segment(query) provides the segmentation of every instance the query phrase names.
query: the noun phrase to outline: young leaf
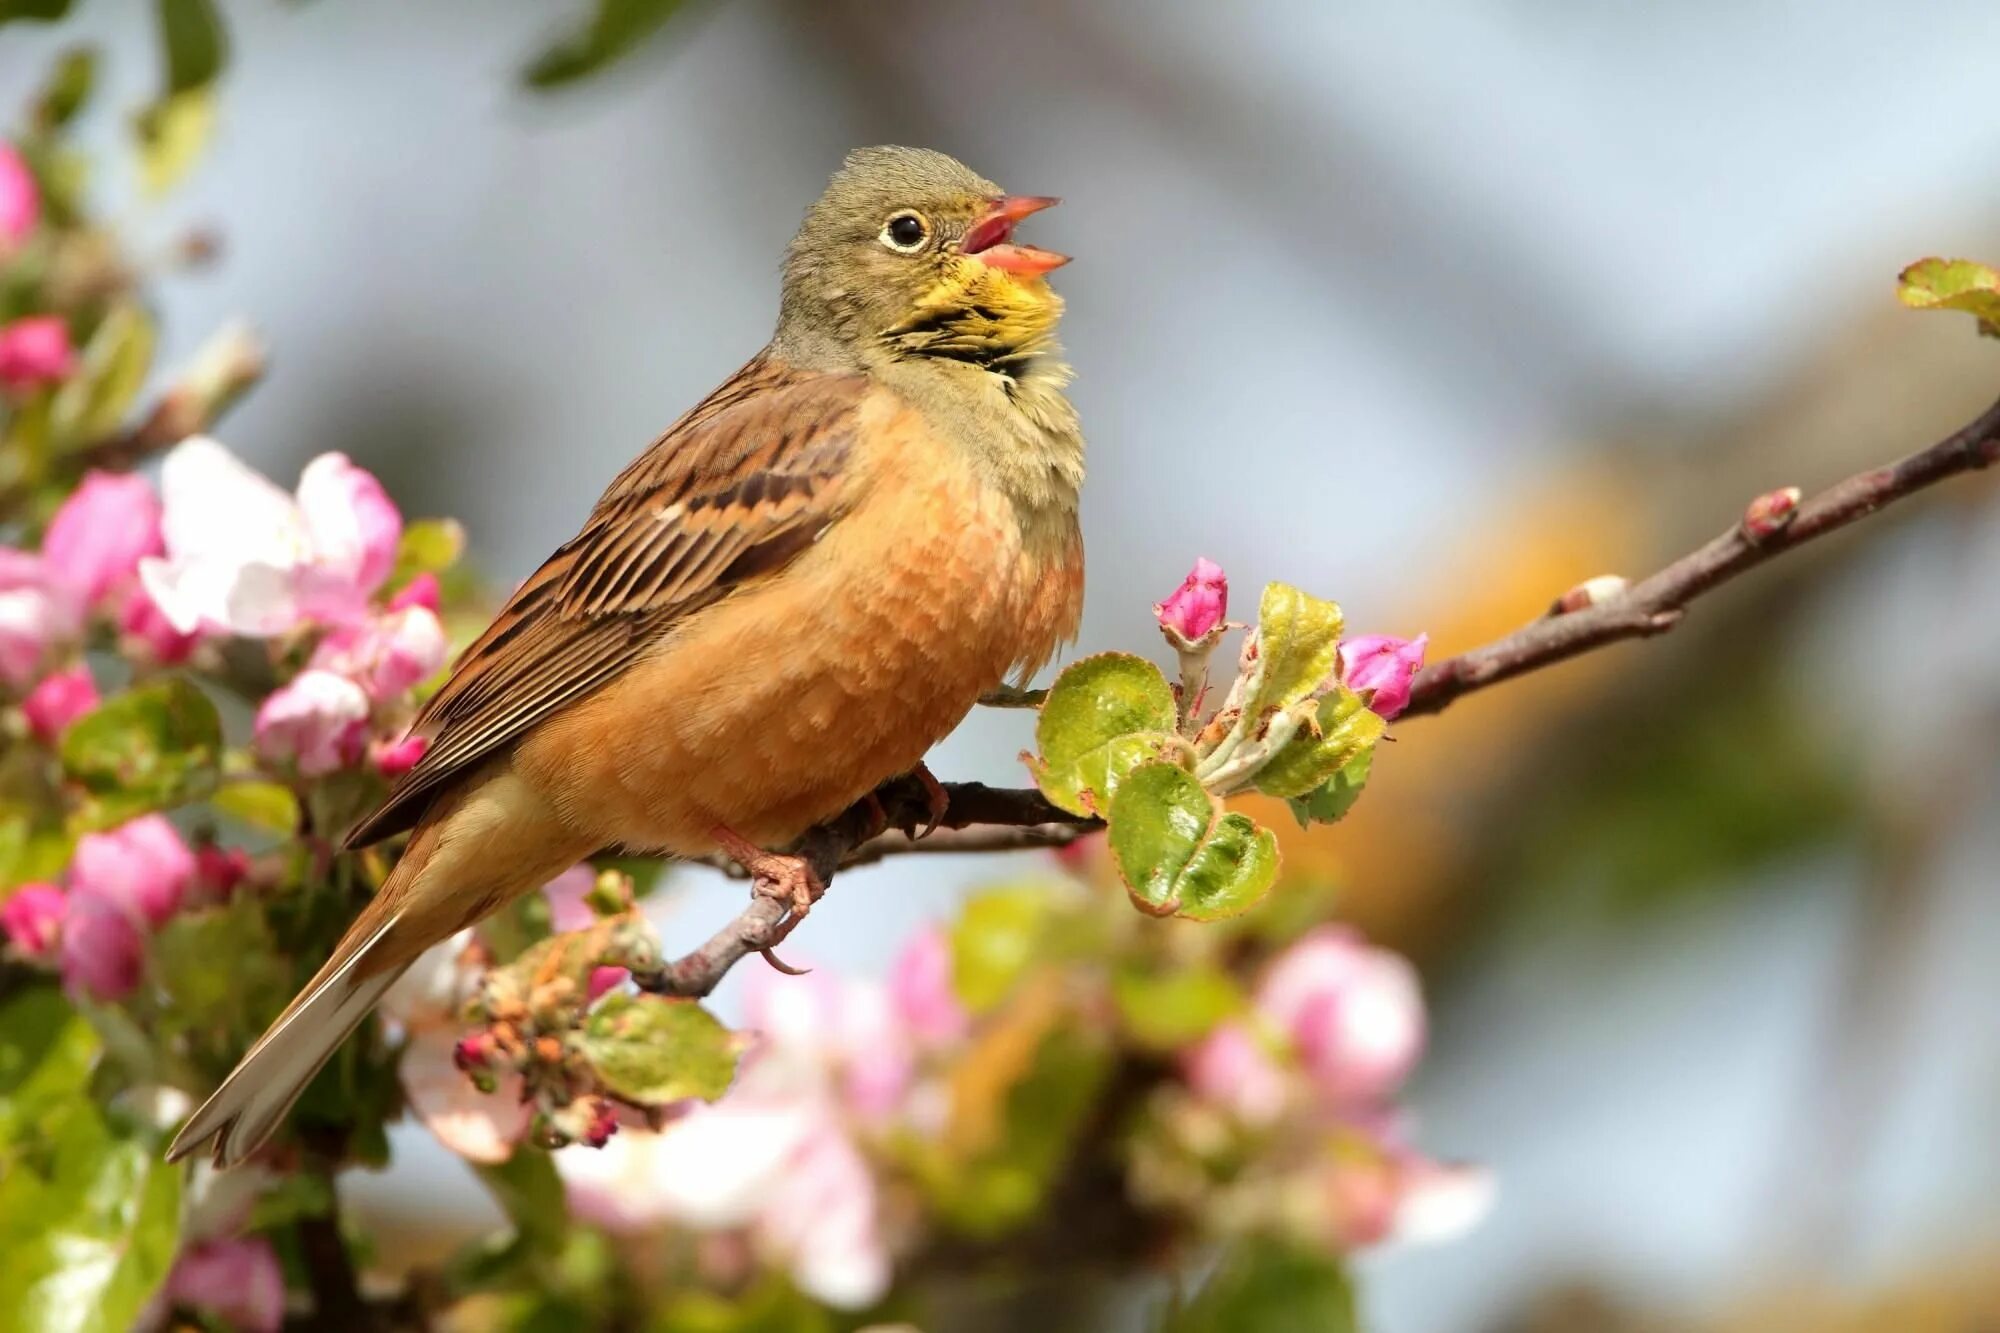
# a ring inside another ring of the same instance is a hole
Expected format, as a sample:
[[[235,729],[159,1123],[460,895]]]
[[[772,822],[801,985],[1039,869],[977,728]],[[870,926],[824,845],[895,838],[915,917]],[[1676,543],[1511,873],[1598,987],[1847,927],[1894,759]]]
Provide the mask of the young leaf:
[[[297,797],[289,788],[276,783],[261,781],[232,781],[224,785],[210,797],[209,803],[217,812],[257,829],[287,835],[295,833],[299,828],[300,809]]]
[[[953,988],[961,1002],[974,1014],[985,1013],[1000,1003],[1039,954],[1053,905],[1049,888],[1024,885],[983,891],[968,900],[951,932]]]
[[[1373,751],[1371,747],[1362,751],[1344,767],[1316,788],[1300,796],[1288,798],[1288,803],[1303,828],[1315,823],[1326,824],[1338,822],[1359,798],[1371,772]]]
[[[1315,598],[1288,584],[1272,583],[1266,586],[1261,600],[1258,633],[1259,656],[1254,689],[1244,709],[1246,719],[1289,707],[1307,698],[1336,668],[1344,615],[1336,603]]]
[[[1241,1009],[1244,1000],[1240,988],[1225,970],[1209,962],[1150,971],[1128,966],[1120,969],[1113,977],[1113,998],[1127,1032],[1140,1047],[1164,1053],[1171,1052],[1202,1038],[1219,1023]]]
[[[1107,653],[1080,660],[1066,669],[1052,686],[1038,716],[1036,734],[1038,756],[1032,767],[1040,787],[1049,800],[1074,814],[1088,815],[1110,799],[1096,788],[1110,785],[1109,773],[1121,774],[1142,747],[1126,745],[1115,756],[1105,749],[1113,742],[1140,732],[1170,738],[1177,724],[1172,692],[1163,675],[1151,663],[1130,654]],[[1174,748],[1165,740],[1146,741],[1155,755]],[[1085,799],[1093,791],[1096,802]]]
[[[608,1090],[630,1101],[653,1107],[693,1097],[713,1101],[726,1092],[735,1075],[738,1051],[733,1034],[697,1003],[654,996],[611,993],[591,1011],[583,1032],[583,1052]]]
[[[1217,815],[1217,802],[1190,773],[1167,764],[1148,764],[1129,773],[1111,807],[1108,838],[1114,860],[1135,904],[1150,914],[1214,920],[1240,913],[1259,901],[1275,881],[1279,861],[1275,835],[1236,811]]]
[[[34,104],[34,118],[39,128],[46,130],[60,129],[78,114],[89,101],[96,79],[97,52],[87,47],[76,47],[65,51],[57,59]]]
[[[1898,298],[1904,305],[1916,309],[1942,309],[1971,313],[1977,320],[1980,333],[2000,338],[2000,271],[1974,261],[1927,258],[1914,263],[1902,271],[1898,280]]]
[[[170,96],[203,87],[219,76],[227,57],[227,37],[221,21],[210,0],[158,0],[157,9],[165,75],[165,93]]]
[[[414,520],[406,524],[400,541],[395,565],[386,584],[394,589],[420,573],[441,574],[456,564],[462,554],[465,542],[465,533],[461,524],[452,519],[429,518]]]
[[[626,56],[646,40],[682,7],[683,0],[596,0],[591,20],[542,52],[525,71],[524,77],[532,87],[548,89],[579,80]]]
[[[93,441],[112,432],[122,421],[143,385],[152,364],[156,339],[153,323],[141,308],[129,303],[120,303],[105,314],[83,349],[78,373],[62,385],[52,404],[51,428],[59,440],[75,444]]]
[[[1301,797],[1325,784],[1360,758],[1369,755],[1386,728],[1386,722],[1368,708],[1357,693],[1338,685],[1319,699],[1314,726],[1303,729],[1257,772],[1254,785],[1263,793],[1283,798]]]
[[[106,827],[153,810],[169,808],[206,796],[215,789],[222,740],[220,720],[213,702],[185,678],[173,677],[119,694],[73,724],[60,742],[64,774],[92,798],[78,820],[89,827]]]
[[[215,116],[214,89],[209,85],[177,93],[139,111],[134,126],[138,139],[141,182],[146,193],[154,198],[165,194],[187,174],[206,146],[213,131]]]

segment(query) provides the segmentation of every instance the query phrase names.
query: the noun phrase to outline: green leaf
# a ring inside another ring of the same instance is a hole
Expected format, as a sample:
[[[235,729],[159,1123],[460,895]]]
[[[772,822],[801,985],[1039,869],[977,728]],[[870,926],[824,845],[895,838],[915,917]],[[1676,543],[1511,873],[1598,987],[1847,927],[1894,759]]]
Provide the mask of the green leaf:
[[[1170,915],[1180,907],[1179,888],[1181,876],[1215,823],[1217,806],[1214,798],[1186,771],[1166,763],[1141,766],[1127,776],[1110,808],[1108,841],[1121,876],[1136,903],[1149,913]]]
[[[209,803],[218,813],[257,829],[287,835],[295,833],[299,829],[300,809],[298,799],[291,789],[280,784],[262,781],[233,781],[225,784],[209,798]]]
[[[1181,1310],[1170,1311],[1160,1326],[1160,1333],[1326,1333],[1353,1333],[1358,1326],[1352,1286],[1340,1261],[1332,1256],[1283,1246],[1269,1240],[1240,1241],[1223,1259],[1197,1296]]]
[[[984,891],[967,900],[951,933],[954,989],[958,997],[973,1014],[986,1013],[1003,1000],[1027,969],[1039,958],[1053,905],[1048,888],[1025,885]]]
[[[43,130],[59,129],[72,120],[88,102],[95,84],[97,54],[90,48],[79,47],[67,50],[58,57],[35,102],[34,119]]]
[[[0,1007],[0,1162],[5,1160],[10,1149],[43,1132],[42,1119],[53,1112],[59,1117],[87,1086],[100,1048],[92,1029],[54,986],[35,986],[16,995]]]
[[[524,71],[525,82],[534,87],[548,89],[579,80],[632,53],[682,7],[683,0],[595,0],[591,18],[544,50]]]
[[[1243,996],[1236,982],[1225,970],[1211,963],[1198,963],[1152,972],[1129,966],[1119,970],[1113,978],[1113,998],[1128,1034],[1140,1047],[1161,1052],[1170,1052],[1198,1040],[1243,1006]]]
[[[465,533],[461,523],[452,519],[429,518],[410,521],[404,528],[388,586],[396,589],[421,573],[440,574],[454,566],[462,555],[465,543]]]
[[[0,1328],[47,1333],[126,1333],[167,1274],[177,1245],[182,1175],[147,1137],[119,1132],[93,1103],[80,1098],[58,1123],[54,1137],[33,1160],[17,1161],[0,1180]]]
[[[1334,670],[1338,661],[1338,646],[1343,628],[1343,615],[1337,603],[1315,598],[1290,585],[1275,582],[1267,585],[1261,598],[1258,632],[1258,660],[1244,716],[1253,717],[1289,707],[1306,699]]]
[[[53,400],[51,427],[58,439],[77,445],[93,442],[113,432],[120,425],[143,386],[153,362],[156,335],[152,320],[136,305],[122,302],[107,312],[83,349],[78,373],[63,384]]]
[[[1373,748],[1362,751],[1342,769],[1318,787],[1300,796],[1288,798],[1288,803],[1302,827],[1336,822],[1343,817],[1358,799],[1367,782],[1372,766]]]
[[[1037,760],[1032,766],[1040,789],[1053,803],[1074,814],[1089,815],[1110,798],[1097,787],[1108,785],[1108,773],[1122,776],[1127,760],[1150,748],[1154,757],[1173,747],[1176,718],[1171,688],[1159,670],[1143,658],[1121,653],[1106,653],[1080,660],[1066,669],[1052,686],[1037,718]],[[1111,744],[1138,733],[1150,739],[1109,750]],[[1103,799],[1093,802],[1091,792]]]
[[[152,977],[172,999],[162,1020],[163,1036],[186,1032],[203,1039],[249,1026],[251,1017],[266,1014],[283,1004],[291,977],[270,932],[264,905],[250,895],[240,895],[226,906],[178,913],[159,930],[148,952]]]
[[[60,19],[67,15],[71,7],[72,0],[0,0],[0,24],[20,20],[48,22]]]
[[[1275,835],[1236,811],[1217,815],[1218,804],[1193,776],[1169,764],[1148,764],[1129,773],[1110,809],[1108,839],[1116,865],[1135,904],[1150,914],[1213,920],[1235,915],[1255,904],[1274,884],[1279,861]]]
[[[734,1035],[697,1003],[651,995],[610,994],[590,1012],[582,1034],[583,1053],[607,1089],[618,1096],[643,1105],[661,1105],[694,1097],[712,1101],[726,1092],[735,1075],[738,1051]]]
[[[205,86],[174,94],[143,109],[135,119],[142,187],[149,196],[157,197],[165,194],[187,174],[204,150],[214,129],[215,105],[213,86]]]
[[[157,0],[157,14],[165,68],[165,92],[168,97],[205,87],[220,74],[228,56],[226,31],[210,0]]]
[[[1358,760],[1366,760],[1385,730],[1386,722],[1368,708],[1359,695],[1343,686],[1337,686],[1319,699],[1313,725],[1303,728],[1256,773],[1255,786],[1262,793],[1283,798],[1302,797],[1326,784]]]
[[[169,808],[205,797],[215,790],[222,742],[220,719],[213,703],[200,689],[181,677],[172,677],[119,694],[73,724],[60,742],[64,774],[87,793],[91,801],[78,816],[85,827],[108,827],[149,811]]]
[[[1970,313],[1977,319],[1980,333],[2000,338],[2000,271],[1974,261],[1927,258],[1904,268],[1898,279],[1898,298],[1906,306],[1921,310],[1940,309]]]

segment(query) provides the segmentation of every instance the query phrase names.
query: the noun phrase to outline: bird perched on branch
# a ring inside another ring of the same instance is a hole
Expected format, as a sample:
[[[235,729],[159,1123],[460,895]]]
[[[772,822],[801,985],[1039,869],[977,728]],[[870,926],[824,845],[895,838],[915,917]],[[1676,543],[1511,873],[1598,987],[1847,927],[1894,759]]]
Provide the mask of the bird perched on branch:
[[[416,720],[428,750],[348,840],[351,846],[410,830],[400,861],[321,970],[181,1131],[168,1153],[176,1160],[212,1137],[218,1164],[239,1163],[273,1132],[309,1080],[417,955],[599,849],[614,846],[694,857],[726,852],[801,914],[821,888],[807,863],[778,850],[920,762],[990,688],[1038,669],[1077,630],[1084,568],[1076,511],[1085,453],[1055,332],[1063,304],[1044,277],[1066,258],[1013,241],[1015,226],[1056,200],[1012,195],[938,152],[884,146],[853,152],[809,211],[786,256],[779,323],[770,343],[617,476],[585,522],[511,597]]]

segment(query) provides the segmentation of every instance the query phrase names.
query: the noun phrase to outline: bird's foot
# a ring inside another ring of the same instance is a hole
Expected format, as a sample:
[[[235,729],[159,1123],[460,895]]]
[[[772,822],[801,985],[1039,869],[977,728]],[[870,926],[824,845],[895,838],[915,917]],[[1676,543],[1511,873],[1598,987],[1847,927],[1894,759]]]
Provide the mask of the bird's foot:
[[[911,773],[924,789],[927,802],[928,823],[920,834],[913,833],[912,838],[925,838],[935,832],[949,811],[950,799],[948,791],[925,764],[920,763]]]
[[[771,852],[759,848],[726,827],[718,825],[711,832],[719,846],[753,878],[753,894],[774,899],[784,905],[794,922],[807,915],[826,887],[805,857]]]

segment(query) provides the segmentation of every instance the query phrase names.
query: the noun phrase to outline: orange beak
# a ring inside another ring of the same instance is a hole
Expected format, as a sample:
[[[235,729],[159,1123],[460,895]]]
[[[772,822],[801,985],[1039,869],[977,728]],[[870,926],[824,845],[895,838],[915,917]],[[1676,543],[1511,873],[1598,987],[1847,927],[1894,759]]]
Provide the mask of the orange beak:
[[[1069,262],[1068,256],[1012,242],[1013,228],[1023,219],[1059,203],[1058,198],[1039,196],[1005,196],[994,201],[992,208],[973,223],[959,243],[959,253],[975,256],[990,267],[1017,274],[1042,275]]]

